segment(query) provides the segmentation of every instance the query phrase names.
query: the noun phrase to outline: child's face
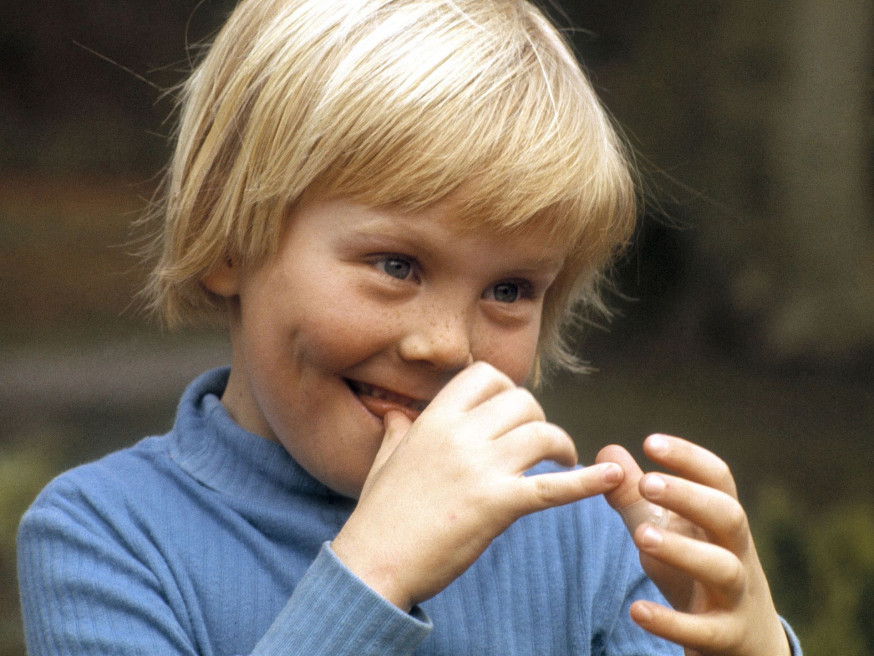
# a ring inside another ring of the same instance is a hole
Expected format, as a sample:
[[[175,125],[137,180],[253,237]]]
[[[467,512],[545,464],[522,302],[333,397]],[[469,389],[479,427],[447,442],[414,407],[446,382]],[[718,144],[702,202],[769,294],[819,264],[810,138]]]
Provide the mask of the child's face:
[[[536,354],[544,293],[560,268],[564,249],[535,233],[513,236],[461,231],[453,224],[453,204],[446,202],[414,215],[372,209],[344,200],[305,202],[291,217],[276,257],[255,269],[224,268],[204,280],[207,287],[230,298],[233,358],[230,380],[222,400],[236,421],[248,430],[281,443],[300,464],[329,487],[347,496],[358,497],[384,433],[383,415],[395,408],[415,419],[430,399],[460,370],[476,359],[488,362],[520,384],[528,377]]]

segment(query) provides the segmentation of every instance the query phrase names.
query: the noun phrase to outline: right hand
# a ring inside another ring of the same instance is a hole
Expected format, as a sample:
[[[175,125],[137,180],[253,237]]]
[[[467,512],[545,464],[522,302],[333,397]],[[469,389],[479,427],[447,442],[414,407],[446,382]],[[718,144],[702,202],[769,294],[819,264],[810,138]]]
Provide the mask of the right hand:
[[[613,463],[527,477],[523,473],[544,459],[570,467],[577,463],[576,446],[564,430],[545,421],[543,410],[531,394],[490,365],[480,362],[467,367],[445,386],[414,423],[398,411],[385,416],[386,434],[363,488],[358,505],[331,545],[340,560],[378,593],[405,611],[438,593],[464,572],[495,538],[523,515],[607,492],[622,481],[622,469]]]

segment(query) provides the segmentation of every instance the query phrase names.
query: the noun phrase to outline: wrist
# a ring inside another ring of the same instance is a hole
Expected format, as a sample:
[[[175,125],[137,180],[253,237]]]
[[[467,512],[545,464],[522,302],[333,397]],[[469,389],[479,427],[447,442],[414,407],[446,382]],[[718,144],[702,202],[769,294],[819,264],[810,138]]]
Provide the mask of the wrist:
[[[750,656],[792,656],[793,652],[790,639],[780,618],[774,610],[774,622],[770,623],[770,631],[766,636],[762,636],[754,645],[748,645]]]
[[[381,597],[401,610],[408,613],[416,603],[407,591],[399,576],[400,569],[396,559],[391,558],[390,554],[383,554],[373,549],[363,548],[341,532],[332,542],[330,546],[336,557],[361,581]]]
[[[793,656],[793,652],[792,641],[789,635],[785,624],[775,609],[773,609],[773,616],[775,621],[773,625],[772,634],[772,641],[773,651],[767,652],[768,654],[772,653],[781,656]]]

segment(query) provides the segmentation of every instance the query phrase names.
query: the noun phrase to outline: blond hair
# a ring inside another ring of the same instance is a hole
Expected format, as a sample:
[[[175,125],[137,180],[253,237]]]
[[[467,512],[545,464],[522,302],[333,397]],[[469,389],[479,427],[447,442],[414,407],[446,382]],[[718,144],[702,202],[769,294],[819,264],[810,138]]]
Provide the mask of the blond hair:
[[[539,10],[524,0],[242,0],[182,89],[178,143],[168,173],[162,211],[164,227],[156,246],[158,260],[145,293],[170,325],[218,314],[223,305],[203,287],[200,280],[224,261],[258,264],[274,254],[289,210],[304,193],[348,197],[373,207],[392,205],[411,212],[428,206],[464,187],[462,218],[472,226],[506,230],[541,230],[568,245],[566,264],[545,298],[538,364],[572,366],[576,361],[562,337],[565,326],[579,308],[604,310],[598,291],[602,271],[630,236],[636,217],[635,185],[619,138],[567,43]]]

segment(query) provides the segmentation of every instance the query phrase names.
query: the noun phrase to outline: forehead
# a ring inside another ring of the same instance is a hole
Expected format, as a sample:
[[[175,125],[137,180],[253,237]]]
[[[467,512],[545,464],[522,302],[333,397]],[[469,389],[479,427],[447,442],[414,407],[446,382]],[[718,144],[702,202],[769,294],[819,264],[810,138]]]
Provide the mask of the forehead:
[[[511,221],[500,215],[495,215],[499,210],[481,205],[469,205],[463,188],[442,201],[431,206],[419,216],[414,215],[412,223],[428,220],[444,228],[449,238],[467,237],[478,242],[499,245],[506,251],[514,251],[520,256],[547,264],[560,263],[565,257],[568,249],[567,240],[552,231],[550,218],[544,213],[522,220]]]

